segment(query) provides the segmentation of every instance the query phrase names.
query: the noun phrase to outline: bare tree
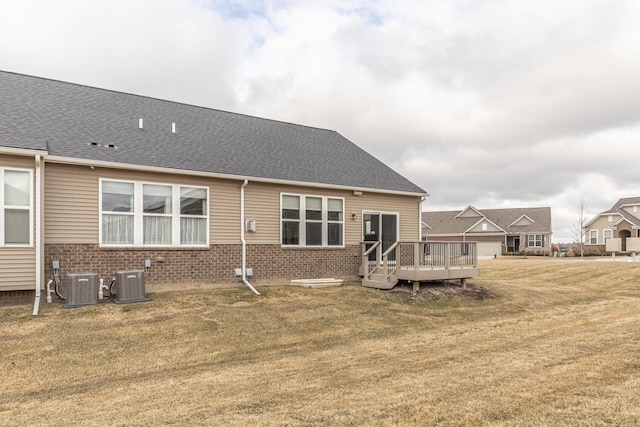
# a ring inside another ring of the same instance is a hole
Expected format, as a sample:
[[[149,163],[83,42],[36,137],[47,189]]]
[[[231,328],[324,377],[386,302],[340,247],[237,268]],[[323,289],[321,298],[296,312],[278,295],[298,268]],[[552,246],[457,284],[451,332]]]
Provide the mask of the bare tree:
[[[581,197],[577,209],[577,214],[575,222],[573,227],[574,237],[576,241],[580,246],[580,256],[583,257],[584,255],[584,243],[586,230],[585,228],[588,219],[587,214],[587,205],[583,197]]]

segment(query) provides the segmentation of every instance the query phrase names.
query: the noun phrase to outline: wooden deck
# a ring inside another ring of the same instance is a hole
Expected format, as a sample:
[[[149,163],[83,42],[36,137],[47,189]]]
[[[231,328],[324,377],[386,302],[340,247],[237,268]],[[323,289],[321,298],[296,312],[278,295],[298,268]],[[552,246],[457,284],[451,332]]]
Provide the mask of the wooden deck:
[[[419,285],[419,282],[450,280],[459,280],[464,284],[466,279],[479,276],[480,272],[477,263],[477,257],[476,242],[397,242],[383,252],[381,242],[362,242],[362,264],[360,270],[363,286],[384,289],[391,289],[401,280],[409,281]]]

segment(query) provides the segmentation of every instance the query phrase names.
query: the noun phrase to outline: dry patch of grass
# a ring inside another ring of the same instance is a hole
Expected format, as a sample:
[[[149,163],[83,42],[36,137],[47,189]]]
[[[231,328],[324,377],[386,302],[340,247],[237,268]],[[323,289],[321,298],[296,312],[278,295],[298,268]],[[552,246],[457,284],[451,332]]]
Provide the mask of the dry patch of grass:
[[[39,316],[32,319],[30,307],[0,308],[0,368],[4,374],[0,394],[1,425],[497,425],[640,425],[640,264],[586,262],[549,259],[502,259],[482,261],[482,277],[472,280],[473,287],[493,293],[493,298],[408,298],[403,293],[373,290],[354,286],[320,289],[290,287],[261,289],[261,298],[244,289],[155,293],[152,302],[122,306],[109,303],[69,310],[58,304],[44,305]]]

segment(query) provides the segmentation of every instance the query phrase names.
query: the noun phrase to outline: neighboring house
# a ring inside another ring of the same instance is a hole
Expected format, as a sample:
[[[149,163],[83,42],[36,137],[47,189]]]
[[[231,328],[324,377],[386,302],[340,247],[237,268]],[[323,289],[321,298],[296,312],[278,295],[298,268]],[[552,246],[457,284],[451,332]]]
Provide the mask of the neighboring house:
[[[617,252],[637,251],[640,250],[640,197],[618,199],[612,208],[597,215],[585,225],[585,249],[590,252],[603,253],[604,251]]]
[[[471,205],[460,211],[446,211],[426,212],[422,214],[422,229],[423,239],[429,241],[473,241],[478,242],[478,256],[491,256],[517,252],[550,253],[552,232],[551,223],[551,209],[547,207],[502,209],[476,209]]]
[[[294,278],[358,278],[363,230],[379,230],[377,240],[419,240],[421,204],[427,193],[336,132],[327,130],[14,73],[0,71],[0,290],[15,292],[40,288],[53,276],[52,262],[59,261],[61,279],[70,272],[95,272],[108,283],[118,269],[144,269],[145,259],[152,262],[147,284],[195,284],[236,282],[238,269],[258,284],[285,283]]]

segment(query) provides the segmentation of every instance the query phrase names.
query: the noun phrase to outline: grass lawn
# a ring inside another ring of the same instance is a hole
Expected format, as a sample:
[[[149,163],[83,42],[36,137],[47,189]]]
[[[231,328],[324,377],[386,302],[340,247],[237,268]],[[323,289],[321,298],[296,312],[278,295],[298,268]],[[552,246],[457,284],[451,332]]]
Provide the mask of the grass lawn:
[[[357,286],[317,289],[292,287],[260,288],[261,298],[246,288],[156,293],[150,303],[119,305],[108,302],[76,309],[63,309],[60,303],[42,305],[39,317],[31,317],[31,307],[0,308],[0,426],[65,425],[443,425],[640,425],[640,264],[530,258],[481,261],[482,276],[470,282],[495,294],[494,298],[411,299],[402,293],[368,289]]]

